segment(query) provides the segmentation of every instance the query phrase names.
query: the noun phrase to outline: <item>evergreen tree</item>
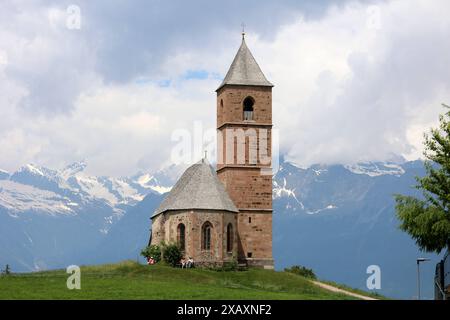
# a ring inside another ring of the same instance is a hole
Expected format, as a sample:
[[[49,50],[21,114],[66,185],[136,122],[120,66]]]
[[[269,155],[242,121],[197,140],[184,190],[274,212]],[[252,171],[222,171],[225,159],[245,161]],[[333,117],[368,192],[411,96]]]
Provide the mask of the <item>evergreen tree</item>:
[[[7,264],[4,271],[5,275],[9,275],[11,272],[9,264]]]
[[[424,135],[426,176],[421,178],[417,177],[416,179],[419,184],[415,187],[423,191],[423,199],[418,199],[410,196],[398,195],[395,196],[396,204],[396,213],[401,223],[399,228],[408,233],[422,250],[439,253],[443,250],[450,247],[450,110],[439,116],[439,128],[432,128],[430,133]]]

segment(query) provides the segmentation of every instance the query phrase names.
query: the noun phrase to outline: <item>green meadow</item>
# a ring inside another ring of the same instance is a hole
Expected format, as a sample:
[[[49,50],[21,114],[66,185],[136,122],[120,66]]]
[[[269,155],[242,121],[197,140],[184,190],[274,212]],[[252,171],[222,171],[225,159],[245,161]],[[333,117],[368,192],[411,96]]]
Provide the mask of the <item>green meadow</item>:
[[[129,261],[116,264],[81,267],[81,290],[67,290],[66,282],[69,275],[63,270],[4,275],[0,277],[0,299],[187,299],[191,300],[200,299],[355,299],[346,295],[331,292],[316,286],[307,279],[295,274],[270,270],[254,269],[243,271],[220,271],[200,269],[182,269],[161,265],[148,266]]]

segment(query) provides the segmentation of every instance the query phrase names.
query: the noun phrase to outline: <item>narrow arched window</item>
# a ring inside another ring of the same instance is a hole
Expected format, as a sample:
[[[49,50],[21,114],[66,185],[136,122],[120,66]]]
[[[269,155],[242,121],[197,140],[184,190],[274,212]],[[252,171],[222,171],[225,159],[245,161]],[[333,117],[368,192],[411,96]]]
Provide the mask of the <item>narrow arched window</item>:
[[[243,117],[244,121],[254,120],[253,119],[253,110],[254,100],[252,97],[248,97],[244,99],[243,106]]]
[[[229,223],[227,227],[227,252],[232,252],[233,248],[233,242],[234,236],[233,231],[233,227],[231,223]]]
[[[210,222],[205,222],[202,227],[202,250],[211,250],[211,240],[212,226]]]
[[[180,250],[184,251],[185,249],[185,225],[181,223],[180,223],[177,228],[177,240]]]

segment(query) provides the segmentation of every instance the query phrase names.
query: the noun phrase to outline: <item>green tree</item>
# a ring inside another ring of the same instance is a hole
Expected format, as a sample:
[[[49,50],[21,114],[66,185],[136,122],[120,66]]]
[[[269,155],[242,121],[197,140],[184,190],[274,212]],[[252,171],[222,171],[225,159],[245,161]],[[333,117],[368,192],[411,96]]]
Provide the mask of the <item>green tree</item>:
[[[175,267],[179,264],[182,257],[182,253],[178,245],[176,244],[164,244],[162,251],[162,257],[165,262],[173,267]]]
[[[424,144],[425,148],[424,155],[426,159],[425,161],[426,177],[415,177],[418,183],[416,188],[422,190],[423,195],[423,199],[419,199],[409,196],[399,195],[395,195],[396,205],[396,213],[400,221],[400,229],[408,233],[422,250],[439,253],[443,250],[450,247],[450,110],[439,116],[439,128],[432,128],[430,133],[424,135],[425,140]],[[450,109],[447,105],[443,106]]]
[[[6,275],[10,275],[11,274],[11,270],[9,264],[6,264],[5,270],[2,272]]]
[[[160,246],[156,245],[151,245],[146,247],[141,251],[141,255],[145,257],[145,258],[149,258],[150,257],[154,259],[156,263],[160,261],[161,259],[161,250]]]

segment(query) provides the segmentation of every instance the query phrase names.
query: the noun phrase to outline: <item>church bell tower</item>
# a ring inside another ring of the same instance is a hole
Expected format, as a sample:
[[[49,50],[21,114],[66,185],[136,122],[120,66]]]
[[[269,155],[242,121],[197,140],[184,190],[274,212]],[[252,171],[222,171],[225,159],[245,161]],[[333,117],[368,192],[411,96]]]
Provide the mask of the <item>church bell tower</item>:
[[[239,211],[237,222],[238,248],[238,261],[251,266],[257,266],[267,268],[273,268],[272,246],[272,172],[271,168],[272,144],[272,84],[267,80],[245,42],[245,35],[243,32],[241,45],[223,81],[217,90],[217,122],[218,144],[217,175],[224,185],[230,197]]]

